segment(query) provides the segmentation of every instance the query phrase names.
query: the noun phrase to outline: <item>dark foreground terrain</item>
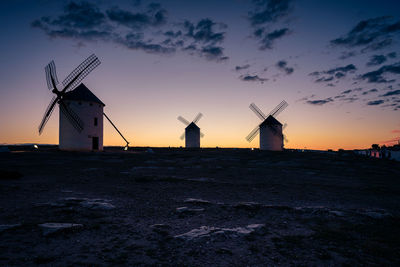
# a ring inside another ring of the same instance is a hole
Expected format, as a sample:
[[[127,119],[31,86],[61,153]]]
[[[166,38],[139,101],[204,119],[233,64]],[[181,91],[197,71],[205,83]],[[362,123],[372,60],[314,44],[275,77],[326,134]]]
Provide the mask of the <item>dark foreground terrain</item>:
[[[102,153],[69,153],[48,149],[44,151],[25,151],[0,154],[0,266],[26,266],[39,264],[51,266],[155,265],[220,266],[254,266],[293,265],[308,266],[355,265],[400,266],[400,162],[361,158],[349,155],[291,152],[276,153],[245,150],[211,150],[188,151],[176,149],[133,150],[125,153],[110,150]]]

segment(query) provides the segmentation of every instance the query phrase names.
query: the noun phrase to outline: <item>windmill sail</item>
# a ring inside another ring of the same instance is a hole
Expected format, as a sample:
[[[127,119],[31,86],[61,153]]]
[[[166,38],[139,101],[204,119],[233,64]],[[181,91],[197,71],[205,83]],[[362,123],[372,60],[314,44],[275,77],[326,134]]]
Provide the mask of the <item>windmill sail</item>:
[[[63,91],[61,92],[64,92],[72,90],[81,83],[82,80],[94,69],[101,63],[97,57],[93,54],[90,56],[84,61],[73,71],[66,77],[62,83],[64,87]]]

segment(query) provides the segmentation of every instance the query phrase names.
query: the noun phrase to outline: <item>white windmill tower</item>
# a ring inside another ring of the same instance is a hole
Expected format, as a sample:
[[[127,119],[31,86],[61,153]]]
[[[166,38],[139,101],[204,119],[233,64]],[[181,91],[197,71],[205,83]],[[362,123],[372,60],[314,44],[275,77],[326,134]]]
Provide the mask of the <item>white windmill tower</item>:
[[[103,111],[105,104],[92,93],[81,81],[95,68],[101,63],[93,53],[73,71],[65,79],[62,83],[63,89],[59,91],[57,87],[58,83],[54,61],[52,61],[45,67],[46,79],[48,87],[55,95],[46,110],[42,120],[39,126],[39,135],[41,134],[53,111],[57,103],[60,107],[59,136],[59,147],[61,150],[86,151],[103,151],[103,114],[126,142],[126,150],[129,143],[123,136]]]
[[[249,105],[250,109],[263,121],[256,128],[252,130],[246,138],[247,141],[250,142],[260,133],[260,150],[282,151],[284,146],[283,142],[285,138],[282,132],[283,128],[282,125],[275,117],[285,109],[288,105],[286,101],[282,101],[279,105],[274,108],[267,116],[253,103]]]
[[[200,130],[200,129],[196,124],[200,119],[203,115],[202,113],[199,113],[192,122],[187,121],[186,119],[181,116],[178,117],[178,120],[185,124],[187,127],[185,128],[185,132],[181,135],[180,139],[182,140],[185,139],[185,147],[188,148],[200,148],[200,137],[204,137],[204,135]]]

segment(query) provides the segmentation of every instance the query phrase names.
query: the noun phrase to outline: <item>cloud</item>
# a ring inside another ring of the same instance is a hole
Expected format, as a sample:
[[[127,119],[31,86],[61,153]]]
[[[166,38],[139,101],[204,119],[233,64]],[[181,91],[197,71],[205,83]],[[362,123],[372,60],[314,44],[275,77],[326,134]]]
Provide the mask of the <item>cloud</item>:
[[[312,105],[316,105],[321,106],[334,101],[331,97],[327,98],[318,100],[310,100],[306,101],[306,103]]]
[[[342,94],[348,94],[353,91],[350,89],[348,90],[346,90],[341,93]]]
[[[259,50],[271,49],[273,48],[275,41],[287,35],[291,32],[287,27],[280,28],[272,30],[270,29],[273,25],[289,15],[291,10],[292,0],[253,0],[254,5],[254,10],[248,13],[248,18],[253,28],[253,37],[259,40]]]
[[[161,8],[160,4],[153,4],[148,5],[148,10],[144,12],[139,12],[135,13],[115,7],[106,11],[108,18],[112,21],[124,26],[134,29],[142,29],[146,27],[153,26],[159,26],[165,24],[167,20],[166,15],[166,10]]]
[[[254,12],[249,12],[249,19],[252,25],[254,26],[263,24],[268,23],[276,22],[280,19],[286,17],[289,13],[292,0],[252,0],[256,7]]]
[[[358,54],[354,51],[345,51],[343,52],[342,52],[340,57],[339,58],[339,59],[344,60],[355,56]]]
[[[380,65],[385,62],[387,61],[387,60],[386,56],[382,55],[373,55],[370,59],[368,63],[365,65],[370,66],[375,66]]]
[[[208,19],[201,19],[196,25],[193,23],[187,20],[184,23],[184,28],[186,31],[186,36],[191,38],[196,42],[206,43],[213,44],[219,43],[223,41],[225,37],[225,32],[215,32],[215,29],[214,29],[217,24],[210,19],[206,18]],[[226,27],[226,25],[225,25],[221,25],[219,26]]]
[[[322,82],[328,82],[333,80],[335,78],[332,76],[328,76],[330,77],[322,77],[314,81],[317,83]]]
[[[226,25],[220,23],[216,23],[209,19],[200,19],[196,24],[189,21],[180,24],[176,23],[169,23],[168,19],[167,12],[160,4],[152,3],[141,9],[140,2],[135,5],[135,12],[128,9],[122,9],[117,6],[102,11],[99,7],[92,3],[86,2],[76,2],[72,1],[64,7],[63,13],[53,18],[46,16],[32,22],[31,26],[43,30],[50,38],[68,38],[77,41],[82,45],[82,41],[107,41],[115,43],[132,50],[139,50],[147,53],[160,54],[170,54],[180,51],[201,57],[209,60],[218,62],[227,60],[228,58],[224,53],[224,48],[222,44],[225,38],[225,32],[221,31],[215,31],[217,27],[226,29]]]
[[[380,95],[384,97],[391,96],[400,95],[400,90],[393,90],[395,91],[390,91],[382,95]]]
[[[389,65],[385,65],[380,68],[379,69],[374,71],[368,72],[360,76],[359,75],[359,79],[365,80],[369,83],[386,83],[396,81],[394,80],[388,80],[383,76],[390,74],[400,74],[400,62],[397,63]]]
[[[246,65],[239,66],[239,65],[235,67],[235,71],[239,71],[244,70],[249,68],[251,66],[248,64],[244,64]]]
[[[362,93],[362,95],[366,95],[372,93],[377,92],[379,91],[375,88],[373,89],[371,89]]]
[[[371,50],[377,50],[392,45],[392,35],[400,31],[399,22],[391,23],[392,18],[387,16],[383,17],[373,18],[361,21],[355,26],[346,34],[341,37],[334,39],[330,41],[331,45],[336,46],[341,46],[349,48],[360,47],[364,47],[364,52]]]
[[[269,33],[264,30],[266,29],[260,28],[254,32],[254,36],[259,37],[260,41],[259,40],[261,50],[270,49],[272,49],[274,44],[276,40],[281,38],[284,36],[289,34],[290,32],[288,28],[284,28],[270,32]]]
[[[315,71],[309,74],[309,76],[318,77],[323,74],[327,74],[330,76],[326,77],[322,77],[315,80],[315,82],[328,82],[334,80],[334,78],[339,79],[345,77],[347,73],[352,73],[357,70],[356,66],[352,64],[348,64],[348,65],[340,67],[338,67],[323,71]]]
[[[397,57],[397,53],[395,52],[390,52],[392,53],[388,53],[387,56],[389,58],[396,58]]]
[[[242,81],[255,82],[259,82],[263,83],[269,79],[265,78],[262,78],[257,75],[251,76],[253,75],[243,75],[238,78],[242,80]]]
[[[366,104],[372,106],[376,105],[380,105],[380,104],[384,103],[384,100],[373,100],[375,101],[370,101]]]
[[[288,64],[287,61],[283,60],[281,60],[277,62],[276,65],[277,68],[282,71],[288,75],[292,74],[294,72],[294,68],[292,67],[288,67],[287,64]]]

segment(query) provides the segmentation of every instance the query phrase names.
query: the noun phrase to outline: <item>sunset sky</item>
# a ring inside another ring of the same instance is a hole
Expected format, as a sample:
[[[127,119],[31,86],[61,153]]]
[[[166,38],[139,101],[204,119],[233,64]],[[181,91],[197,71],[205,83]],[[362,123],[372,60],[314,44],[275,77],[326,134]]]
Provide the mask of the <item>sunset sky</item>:
[[[200,111],[205,115],[197,124],[205,135],[201,142],[201,147],[258,147],[258,137],[249,144],[244,138],[260,121],[248,106],[253,102],[267,114],[284,99],[290,104],[276,119],[286,124],[287,148],[334,149],[367,148],[373,143],[395,144],[400,136],[400,2],[385,0],[376,1],[362,0],[334,1],[306,0],[220,0],[104,1],[5,0],[1,2],[0,84],[0,144],[29,143],[58,144],[58,108],[53,114],[42,135],[38,134],[37,127],[52,96],[46,85],[44,68],[51,60],[55,61],[58,77],[61,81],[90,54],[95,53],[102,63],[83,82],[105,105],[105,111],[133,146],[182,146],[185,142],[179,139],[185,126],[176,118],[180,115],[191,121]],[[123,140],[105,120],[104,145],[124,145]]]

